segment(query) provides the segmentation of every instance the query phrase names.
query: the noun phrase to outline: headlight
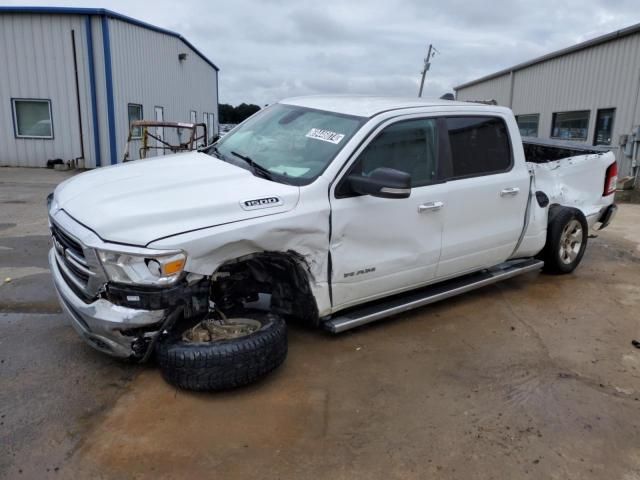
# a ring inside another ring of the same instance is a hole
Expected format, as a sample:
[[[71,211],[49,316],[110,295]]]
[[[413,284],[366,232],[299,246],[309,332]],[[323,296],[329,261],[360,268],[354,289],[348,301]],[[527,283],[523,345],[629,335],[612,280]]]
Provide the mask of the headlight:
[[[149,255],[128,253],[114,251],[98,250],[98,254],[107,275],[111,281],[120,283],[163,286],[173,284],[180,276],[183,271],[186,261],[186,254],[182,252],[154,253]]]

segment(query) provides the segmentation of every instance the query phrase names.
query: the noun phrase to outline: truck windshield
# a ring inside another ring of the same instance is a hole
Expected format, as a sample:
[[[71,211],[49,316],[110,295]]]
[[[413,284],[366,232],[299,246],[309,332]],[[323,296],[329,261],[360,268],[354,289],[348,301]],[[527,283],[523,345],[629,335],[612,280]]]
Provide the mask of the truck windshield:
[[[306,185],[312,182],[320,175],[350,138],[367,119],[364,118],[282,104],[276,104],[258,113],[214,145],[207,153],[236,164],[238,157],[249,159],[254,168],[250,168],[256,175],[260,169],[264,175],[267,171],[269,180],[295,185]]]

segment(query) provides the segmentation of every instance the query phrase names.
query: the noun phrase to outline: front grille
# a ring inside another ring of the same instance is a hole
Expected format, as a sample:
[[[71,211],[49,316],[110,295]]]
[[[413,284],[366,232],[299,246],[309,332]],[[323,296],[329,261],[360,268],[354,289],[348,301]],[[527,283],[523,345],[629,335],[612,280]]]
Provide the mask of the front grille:
[[[66,263],[57,256],[56,261],[61,275],[65,282],[76,295],[87,303],[88,303],[93,299],[87,292],[87,287],[88,281],[83,284],[79,284],[75,276],[69,273],[69,270],[66,269]]]
[[[90,275],[87,270],[83,270],[79,268],[77,264],[72,263],[67,257],[66,260],[66,266],[71,272],[76,277],[86,284],[89,281]]]
[[[84,250],[81,244],[63,231],[64,230],[53,224],[51,226],[52,236],[65,248],[71,251],[76,254],[80,258],[84,258]]]
[[[64,230],[58,225],[51,222],[51,233],[57,262],[63,279],[74,292],[88,304],[95,299],[100,289],[105,282],[105,278],[94,250],[88,248],[79,240],[71,234]]]

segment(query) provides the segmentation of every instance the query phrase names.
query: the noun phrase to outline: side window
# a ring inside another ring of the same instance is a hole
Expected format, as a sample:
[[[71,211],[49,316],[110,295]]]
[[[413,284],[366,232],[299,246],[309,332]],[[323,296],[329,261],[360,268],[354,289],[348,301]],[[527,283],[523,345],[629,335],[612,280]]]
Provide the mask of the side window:
[[[483,175],[507,171],[511,168],[512,160],[510,141],[506,124],[502,119],[494,117],[450,117],[446,120],[450,143],[452,178],[457,178]]]
[[[521,136],[526,137],[538,137],[539,114],[527,114],[525,115],[520,115],[516,116],[516,120],[518,125]]]
[[[30,138],[53,139],[53,132],[51,108],[51,101],[47,99],[12,99],[13,109],[14,133],[17,138]]]
[[[424,186],[435,181],[437,172],[438,150],[438,128],[436,119],[416,119],[418,120],[401,121],[386,128],[364,149],[350,173],[355,174],[368,175],[377,168],[384,167],[391,168],[409,173],[412,179],[412,187]]]
[[[594,135],[594,145],[611,145],[613,124],[615,116],[615,109],[601,109],[597,111],[595,134]]]
[[[551,137],[566,140],[571,140],[582,141],[587,140],[587,136],[589,125],[590,110],[580,111],[561,112],[553,113],[552,120],[552,126]]]
[[[143,120],[143,109],[142,105],[136,104],[128,104],[128,115],[129,127],[131,130],[131,123],[134,121],[138,121]],[[135,127],[131,133],[132,139],[138,139],[142,137],[142,131],[141,127]]]

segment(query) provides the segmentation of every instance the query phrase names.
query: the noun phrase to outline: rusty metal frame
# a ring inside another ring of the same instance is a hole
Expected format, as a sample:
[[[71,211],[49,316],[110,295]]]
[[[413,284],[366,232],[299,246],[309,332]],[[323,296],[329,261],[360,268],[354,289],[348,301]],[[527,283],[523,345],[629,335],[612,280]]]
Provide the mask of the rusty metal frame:
[[[204,122],[196,123],[140,120],[131,122],[123,157],[123,162],[132,161],[130,157],[130,146],[132,141],[136,140],[140,140],[142,144],[138,151],[139,159],[147,158],[147,153],[151,150],[156,150],[169,151],[173,153],[196,150],[198,146],[198,141],[203,140],[206,146],[208,141],[207,132],[207,126]],[[152,128],[164,128],[187,129],[191,132],[186,142],[175,144],[171,144],[148,130]],[[142,130],[142,137],[133,137],[133,132],[138,128]],[[149,137],[157,142],[153,145],[150,144]],[[202,135],[198,135],[198,128],[202,128]]]

